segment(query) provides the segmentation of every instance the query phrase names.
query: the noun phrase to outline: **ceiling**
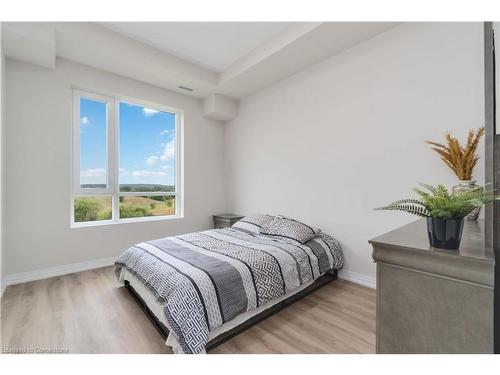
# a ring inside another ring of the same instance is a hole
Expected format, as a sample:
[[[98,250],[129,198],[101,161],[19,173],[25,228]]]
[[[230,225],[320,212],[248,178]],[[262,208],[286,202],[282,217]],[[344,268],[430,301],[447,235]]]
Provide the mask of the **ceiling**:
[[[325,59],[343,52],[366,40],[395,27],[398,23],[382,22],[250,22],[219,22],[215,23],[179,22],[131,22],[109,23],[74,22],[2,22],[2,46],[5,56],[51,69],[55,68],[57,58],[65,59],[205,100],[212,106],[224,107],[223,102],[231,109],[230,100],[234,102],[305,69]],[[217,100],[212,98],[218,94]]]
[[[287,28],[291,24],[287,22],[108,22],[101,25],[141,42],[218,73],[222,72],[240,58]]]

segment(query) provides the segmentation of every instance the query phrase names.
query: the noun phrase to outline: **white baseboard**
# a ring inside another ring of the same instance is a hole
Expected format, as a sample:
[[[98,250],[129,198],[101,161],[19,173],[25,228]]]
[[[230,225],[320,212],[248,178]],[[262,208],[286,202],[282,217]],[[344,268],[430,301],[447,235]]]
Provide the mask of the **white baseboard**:
[[[38,280],[74,273],[94,269],[105,267],[114,264],[116,257],[112,257],[110,258],[105,258],[70,264],[32,271],[24,272],[8,275],[7,274],[2,284],[2,294],[6,287],[17,284]]]
[[[342,279],[374,289],[376,288],[376,278],[374,277],[368,276],[354,272],[346,270],[343,270],[338,273],[338,278]]]

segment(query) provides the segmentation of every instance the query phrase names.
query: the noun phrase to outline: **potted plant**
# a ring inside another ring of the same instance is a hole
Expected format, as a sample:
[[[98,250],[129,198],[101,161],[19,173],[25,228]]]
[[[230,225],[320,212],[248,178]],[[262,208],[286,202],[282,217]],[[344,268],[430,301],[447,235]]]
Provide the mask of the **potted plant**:
[[[480,185],[473,189],[458,192],[451,194],[445,186],[441,185],[433,186],[425,184],[420,184],[425,190],[414,188],[415,192],[419,195],[420,199],[402,199],[380,208],[376,208],[376,210],[397,210],[407,212],[427,219],[427,226],[430,244],[434,247],[446,249],[458,249],[460,244],[464,218],[473,210],[479,208],[488,203],[500,198]]]
[[[473,190],[477,187],[476,182],[473,178],[473,171],[479,159],[477,153],[477,149],[481,138],[485,132],[485,128],[482,127],[477,130],[470,130],[468,134],[466,145],[461,145],[457,138],[448,133],[445,136],[446,143],[442,144],[430,141],[425,142],[433,146],[432,149],[438,153],[445,164],[451,169],[458,179],[458,184],[452,187],[453,193],[469,190]],[[480,212],[480,208],[474,208],[465,218],[469,220],[477,220]]]

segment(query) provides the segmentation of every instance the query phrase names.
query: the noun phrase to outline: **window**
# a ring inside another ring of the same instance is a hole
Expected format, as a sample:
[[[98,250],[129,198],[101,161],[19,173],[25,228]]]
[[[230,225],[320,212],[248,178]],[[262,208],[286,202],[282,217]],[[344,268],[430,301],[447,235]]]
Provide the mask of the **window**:
[[[181,137],[182,112],[159,105],[132,100],[105,96],[74,90],[73,151],[73,191],[71,203],[71,221],[73,226],[80,226],[124,222],[162,219],[180,217],[182,208],[181,183]]]

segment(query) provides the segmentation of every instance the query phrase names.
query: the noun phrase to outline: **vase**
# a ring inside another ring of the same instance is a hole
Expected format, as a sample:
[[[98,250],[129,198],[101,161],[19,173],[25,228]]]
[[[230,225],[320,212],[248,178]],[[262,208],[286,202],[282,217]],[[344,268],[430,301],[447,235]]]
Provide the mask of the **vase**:
[[[434,247],[444,249],[458,249],[460,245],[464,220],[462,219],[443,219],[428,217],[427,220],[427,227],[430,245]]]
[[[461,192],[473,190],[478,188],[478,185],[476,185],[476,180],[459,180],[457,185],[453,186],[451,191],[455,194]],[[472,221],[477,220],[479,216],[481,209],[480,207],[476,208],[468,214],[465,218],[465,220]]]

